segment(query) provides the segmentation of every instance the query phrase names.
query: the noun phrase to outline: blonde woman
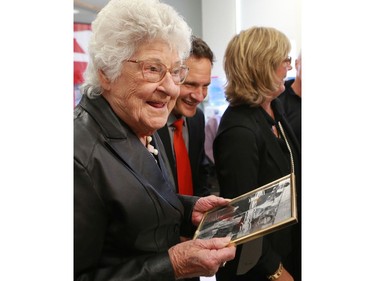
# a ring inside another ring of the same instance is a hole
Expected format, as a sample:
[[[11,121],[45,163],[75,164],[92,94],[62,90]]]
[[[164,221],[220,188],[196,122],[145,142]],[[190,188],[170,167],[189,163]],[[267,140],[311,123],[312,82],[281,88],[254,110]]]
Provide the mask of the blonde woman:
[[[232,38],[227,47],[224,58],[224,67],[227,78],[227,84],[225,90],[226,97],[230,104],[222,117],[214,144],[214,157],[217,170],[221,196],[233,198],[291,173],[291,155],[286,144],[286,140],[290,145],[295,166],[296,172],[298,194],[300,195],[300,173],[299,169],[300,149],[298,142],[283,113],[280,102],[277,98],[284,90],[284,79],[291,68],[291,59],[289,55],[291,48],[288,38],[281,32],[273,28],[263,27],[253,27],[241,32]],[[264,238],[238,248],[235,260],[227,263],[225,267],[220,269],[217,275],[218,281],[227,280],[300,280],[301,260],[301,239],[300,224],[297,224],[264,237]],[[254,250],[261,242],[259,255],[254,257]],[[255,265],[249,265],[250,255],[254,260]],[[284,129],[286,139],[281,134]]]

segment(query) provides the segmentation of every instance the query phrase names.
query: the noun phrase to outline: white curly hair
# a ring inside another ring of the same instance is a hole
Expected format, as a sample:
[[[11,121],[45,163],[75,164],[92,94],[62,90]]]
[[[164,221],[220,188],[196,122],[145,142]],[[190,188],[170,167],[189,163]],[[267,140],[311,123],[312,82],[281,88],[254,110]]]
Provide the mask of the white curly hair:
[[[98,14],[96,18],[92,23],[92,34],[89,44],[89,53],[90,59],[86,70],[84,74],[85,81],[82,86],[82,90],[88,97],[92,98],[101,94],[102,90],[98,76],[99,69],[105,73],[107,78],[113,81],[120,75],[123,61],[130,58],[141,44],[151,40],[160,39],[168,43],[172,49],[176,50],[181,60],[185,59],[189,54],[191,46],[191,29],[184,20],[172,7],[157,0],[111,0]]]

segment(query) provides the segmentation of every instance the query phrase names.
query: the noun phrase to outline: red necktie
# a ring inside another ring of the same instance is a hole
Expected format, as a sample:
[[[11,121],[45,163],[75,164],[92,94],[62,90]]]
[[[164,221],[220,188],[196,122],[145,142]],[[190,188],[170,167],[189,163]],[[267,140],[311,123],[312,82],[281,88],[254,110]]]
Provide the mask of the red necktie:
[[[177,170],[178,186],[179,194],[189,195],[193,195],[193,190],[191,170],[189,157],[183,137],[182,130],[183,123],[183,119],[178,119],[172,124],[175,128],[174,135],[174,147]]]

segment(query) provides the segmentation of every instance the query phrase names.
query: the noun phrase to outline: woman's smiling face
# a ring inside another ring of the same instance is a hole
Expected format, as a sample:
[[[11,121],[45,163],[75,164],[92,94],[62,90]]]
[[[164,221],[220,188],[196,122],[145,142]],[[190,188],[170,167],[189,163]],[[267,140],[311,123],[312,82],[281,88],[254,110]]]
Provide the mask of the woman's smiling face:
[[[108,82],[105,78],[101,77],[102,85],[104,91],[103,95],[107,100],[118,117],[131,127],[135,134],[139,136],[149,135],[165,125],[169,114],[173,108],[180,91],[180,86],[175,84],[169,72],[168,71],[160,82],[148,82],[143,77],[141,64],[124,61],[121,74],[114,82]],[[138,49],[130,59],[141,61],[147,60],[164,64],[169,69],[181,64],[181,62],[176,51],[172,50],[168,44],[158,40],[145,43]]]

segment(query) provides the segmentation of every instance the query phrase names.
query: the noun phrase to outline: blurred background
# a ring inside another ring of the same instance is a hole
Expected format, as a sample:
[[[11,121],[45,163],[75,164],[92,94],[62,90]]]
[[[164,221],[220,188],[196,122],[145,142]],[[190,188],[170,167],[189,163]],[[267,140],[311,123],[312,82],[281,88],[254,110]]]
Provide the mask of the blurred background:
[[[232,1],[222,0],[160,0],[172,6],[182,15],[193,30],[193,34],[200,37],[208,43],[216,57],[212,73],[212,80],[206,100],[199,106],[205,111],[206,120],[217,114],[221,115],[227,106],[224,94],[224,88],[226,79],[223,67],[223,55],[228,42],[238,32],[254,25],[275,27],[285,33],[291,41],[292,47],[290,55],[293,59],[292,66],[301,46],[301,5],[300,0],[286,0],[282,1],[276,0],[236,0]],[[82,74],[88,61],[87,50],[87,43],[90,36],[90,25],[98,13],[109,0],[74,0],[74,90],[75,105],[80,99],[79,85],[83,82]],[[289,78],[293,78],[295,74],[294,69],[288,72]]]

